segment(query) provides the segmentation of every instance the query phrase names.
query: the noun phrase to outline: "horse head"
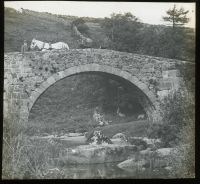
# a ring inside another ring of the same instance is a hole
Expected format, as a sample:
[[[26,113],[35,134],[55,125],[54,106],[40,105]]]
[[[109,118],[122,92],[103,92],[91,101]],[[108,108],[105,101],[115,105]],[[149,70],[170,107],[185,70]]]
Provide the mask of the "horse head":
[[[36,40],[37,39],[33,38],[30,45],[30,49],[32,49],[33,50],[37,45]]]

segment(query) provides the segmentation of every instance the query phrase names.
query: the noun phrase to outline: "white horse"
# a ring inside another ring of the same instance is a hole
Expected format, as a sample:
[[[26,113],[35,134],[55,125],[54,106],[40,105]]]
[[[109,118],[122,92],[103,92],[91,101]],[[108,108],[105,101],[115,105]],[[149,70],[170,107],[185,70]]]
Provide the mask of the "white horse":
[[[34,38],[31,43],[30,48],[30,49],[34,50],[32,49],[38,48],[38,49],[43,51],[53,49],[58,50],[62,49],[66,49],[69,50],[69,48],[68,44],[67,44],[63,42],[58,42],[53,44],[47,43],[37,40]]]

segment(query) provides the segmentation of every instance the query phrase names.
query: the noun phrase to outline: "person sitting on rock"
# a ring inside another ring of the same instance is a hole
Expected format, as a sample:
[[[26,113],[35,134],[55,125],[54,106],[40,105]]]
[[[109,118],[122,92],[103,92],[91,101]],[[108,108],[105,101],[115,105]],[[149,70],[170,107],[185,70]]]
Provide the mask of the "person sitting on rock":
[[[86,142],[93,145],[106,144],[113,144],[112,142],[107,136],[103,135],[102,131],[98,130],[96,130],[92,132],[88,137]]]
[[[95,122],[100,123],[98,122],[103,122],[104,120],[104,119],[103,115],[100,114],[99,109],[100,108],[96,107],[93,114],[93,120],[94,118]]]
[[[121,141],[128,142],[128,138],[125,134],[121,133],[118,133],[116,134],[111,138],[116,139],[120,139]]]
[[[99,126],[102,126],[109,125],[109,123],[112,122],[104,119],[104,115],[100,114],[101,113],[97,111],[99,111],[99,109],[100,108],[96,107],[93,114],[93,118],[96,123],[98,123]]]

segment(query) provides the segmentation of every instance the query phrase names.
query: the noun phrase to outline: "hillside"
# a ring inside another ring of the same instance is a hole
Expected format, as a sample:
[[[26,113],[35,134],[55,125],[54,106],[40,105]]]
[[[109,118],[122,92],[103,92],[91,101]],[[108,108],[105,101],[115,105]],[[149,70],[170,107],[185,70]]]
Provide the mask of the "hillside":
[[[71,49],[74,48],[78,48],[79,46],[77,38],[72,34],[71,25],[71,21],[78,17],[66,16],[61,16],[55,15],[48,13],[42,13],[26,10],[22,13],[19,12],[11,8],[5,8],[5,28],[4,35],[5,43],[4,48],[5,52],[20,51],[21,46],[23,42],[23,40],[27,40],[29,46],[32,39],[35,38],[42,41],[47,42],[55,42],[62,41],[67,43]],[[95,41],[96,38],[101,39],[106,37],[103,31],[100,26],[96,23],[89,22],[88,25],[90,29],[91,38]]]
[[[104,48],[121,51],[131,52],[135,53],[175,59],[185,60],[194,62],[195,56],[195,33],[194,29],[188,28],[183,28],[177,29],[177,32],[173,39],[173,32],[170,27],[162,25],[154,25],[142,23],[138,24],[137,32],[126,32],[126,30],[116,30],[116,41],[112,41],[107,38],[110,33],[110,28],[106,29],[103,25],[104,19],[87,17],[81,17],[62,15],[57,15],[45,12],[39,12],[23,9],[22,13],[11,8],[5,8],[5,28],[4,35],[5,41],[4,48],[5,52],[19,51],[24,39],[28,41],[28,46],[33,38],[46,42],[55,42],[62,41],[68,44],[70,49],[77,48],[81,48],[80,39],[72,33],[72,22],[80,18],[85,21],[85,24],[88,28],[88,32],[86,36],[92,39],[93,43],[91,47],[96,48],[100,48],[101,45]]]

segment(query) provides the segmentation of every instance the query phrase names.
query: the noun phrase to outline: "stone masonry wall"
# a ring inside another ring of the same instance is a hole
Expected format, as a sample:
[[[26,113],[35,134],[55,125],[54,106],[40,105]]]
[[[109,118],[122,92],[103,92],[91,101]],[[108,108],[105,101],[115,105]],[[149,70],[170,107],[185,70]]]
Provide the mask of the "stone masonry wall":
[[[63,51],[28,52],[23,55],[17,52],[13,53],[5,53],[4,58],[4,118],[5,118],[12,122],[19,121],[25,125],[28,120],[29,111],[37,98],[51,85],[57,81],[71,74],[74,74],[86,71],[98,71],[105,72],[120,76],[128,80],[138,87],[146,98],[142,100],[151,105],[151,112],[153,106],[155,111],[159,110],[159,103],[163,96],[163,90],[166,96],[166,90],[172,90],[177,88],[180,78],[176,69],[176,63],[182,63],[181,61],[135,54],[101,49],[73,49],[75,50]]]

